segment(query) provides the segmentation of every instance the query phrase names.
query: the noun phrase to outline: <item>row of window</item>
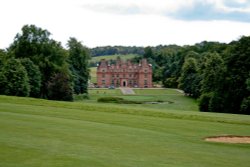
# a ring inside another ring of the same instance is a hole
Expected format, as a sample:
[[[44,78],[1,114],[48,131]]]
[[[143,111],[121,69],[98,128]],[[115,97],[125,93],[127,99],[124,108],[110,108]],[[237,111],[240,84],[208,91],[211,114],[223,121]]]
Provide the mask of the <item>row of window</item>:
[[[135,75],[129,74],[129,76],[130,78],[135,77],[137,77],[137,75]],[[144,74],[144,77],[147,78],[148,76],[148,74]],[[105,78],[105,74],[102,74],[102,78]],[[118,78],[121,76],[118,74],[115,76]],[[122,75],[124,79],[126,76],[125,74]],[[112,74],[112,78],[116,77],[114,76],[116,75]]]
[[[111,84],[113,85],[117,84],[115,85],[120,85],[120,84],[119,80],[115,80],[117,81],[113,80],[112,79]],[[129,80],[128,83],[130,85],[134,85],[132,84],[137,85],[137,81],[136,80],[132,81],[134,80]],[[144,85],[148,85],[148,81],[146,80],[144,80]],[[102,84],[105,85],[106,84],[105,80],[102,80]]]
[[[130,69],[129,70],[123,69],[119,69],[117,70],[110,70],[110,72],[138,72],[138,70],[135,71]],[[107,71],[103,69],[102,71],[103,73]],[[149,72],[147,71],[149,70],[144,70],[145,73]]]

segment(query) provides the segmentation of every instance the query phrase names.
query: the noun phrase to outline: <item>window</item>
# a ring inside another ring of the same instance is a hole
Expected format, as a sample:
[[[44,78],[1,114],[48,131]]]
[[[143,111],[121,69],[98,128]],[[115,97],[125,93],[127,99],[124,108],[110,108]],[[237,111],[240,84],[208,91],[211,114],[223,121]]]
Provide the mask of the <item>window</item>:
[[[132,83],[132,80],[129,80],[129,84],[131,87]]]
[[[105,85],[105,80],[102,80],[102,84]]]
[[[144,77],[147,78],[148,76],[146,73]]]
[[[102,77],[105,78],[105,74],[103,72]]]
[[[144,80],[144,85],[147,85],[147,80]]]

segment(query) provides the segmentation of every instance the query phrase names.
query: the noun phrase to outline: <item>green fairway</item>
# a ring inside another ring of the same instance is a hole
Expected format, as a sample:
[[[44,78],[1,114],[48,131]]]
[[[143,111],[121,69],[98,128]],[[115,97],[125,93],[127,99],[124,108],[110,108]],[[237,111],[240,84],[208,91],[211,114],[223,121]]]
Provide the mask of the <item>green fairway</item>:
[[[241,135],[250,135],[250,116],[241,115],[210,113],[203,113],[195,111],[178,110],[170,109],[154,109],[143,106],[139,107],[110,104],[97,103],[91,102],[62,102],[42,100],[37,99],[0,96],[0,166],[7,167],[17,166],[22,167],[60,167],[65,166],[70,167],[74,166],[101,167],[161,167],[165,166],[196,167],[245,167],[249,166],[250,160],[250,144],[229,144],[206,142],[203,139],[208,136],[228,134]],[[115,95],[121,94],[116,90],[110,90]],[[96,90],[92,90],[91,94],[100,94]],[[156,94],[156,93],[145,92],[141,93]]]

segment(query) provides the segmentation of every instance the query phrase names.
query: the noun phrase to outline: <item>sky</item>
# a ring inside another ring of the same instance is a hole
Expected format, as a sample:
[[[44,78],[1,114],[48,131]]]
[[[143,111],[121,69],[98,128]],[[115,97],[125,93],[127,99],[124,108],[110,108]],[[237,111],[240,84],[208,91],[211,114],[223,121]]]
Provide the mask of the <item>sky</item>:
[[[234,40],[238,40],[242,36],[250,36],[250,0],[0,0],[0,19],[1,23],[0,30],[0,48],[3,49],[8,47],[13,41],[16,34],[21,32],[21,28],[27,24],[33,24],[47,30],[52,34],[51,38],[61,42],[64,47],[70,37],[75,37],[87,47],[91,47],[111,45],[138,46],[150,46],[175,44],[180,45],[192,45],[204,41],[215,41],[228,43]]]

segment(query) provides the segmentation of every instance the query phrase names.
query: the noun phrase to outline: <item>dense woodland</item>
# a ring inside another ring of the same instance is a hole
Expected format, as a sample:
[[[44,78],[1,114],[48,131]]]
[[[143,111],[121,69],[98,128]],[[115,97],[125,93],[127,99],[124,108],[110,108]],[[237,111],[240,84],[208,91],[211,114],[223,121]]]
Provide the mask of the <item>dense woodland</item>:
[[[250,114],[250,37],[241,37],[238,41],[234,41],[228,44],[213,42],[207,42],[205,41],[192,46],[184,46],[182,47],[173,45],[157,48],[146,47],[143,56],[136,57],[135,61],[141,59],[141,57],[147,58],[153,65],[153,80],[156,82],[161,81],[165,87],[182,89],[188,97],[189,96],[198,99],[199,105],[201,111],[212,112],[237,113],[246,114]]]
[[[50,99],[55,100],[60,100],[73,101],[73,93],[78,94],[87,93],[87,85],[89,76],[88,61],[90,58],[89,50],[85,47],[75,38],[69,38],[67,45],[67,49],[64,49],[60,43],[50,38],[50,32],[34,25],[25,25],[22,29],[22,31],[16,35],[12,44],[5,50],[0,50],[0,94],[19,96],[26,96]]]
[[[114,46],[98,47],[90,49],[84,46],[75,38],[69,38],[66,49],[58,42],[50,38],[50,32],[42,29],[33,25],[25,25],[22,29],[21,33],[17,34],[9,48],[0,51],[0,94],[20,96],[27,96],[57,100],[73,100],[73,94],[80,94],[87,93],[87,85],[89,77],[88,63],[91,56],[98,56],[118,54],[138,54],[132,61],[137,62],[142,58],[147,58],[149,62],[153,65],[153,81],[157,83],[162,83],[164,87],[182,89],[186,96],[198,99],[200,111],[246,114],[250,114],[250,37],[242,37],[238,40],[228,44],[215,42],[209,42],[205,41],[191,46],[182,46],[172,45],[152,47],[134,47]]]

